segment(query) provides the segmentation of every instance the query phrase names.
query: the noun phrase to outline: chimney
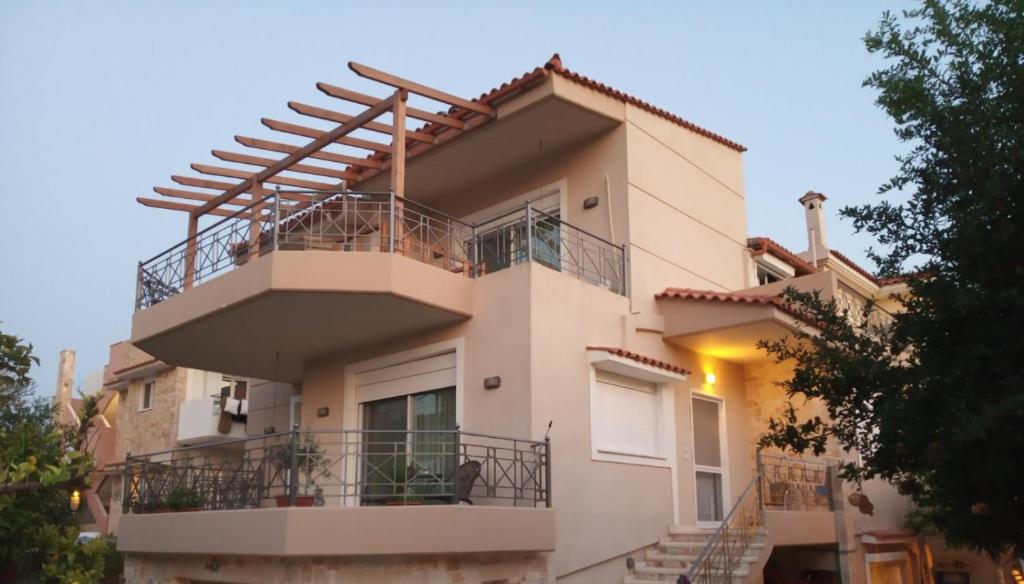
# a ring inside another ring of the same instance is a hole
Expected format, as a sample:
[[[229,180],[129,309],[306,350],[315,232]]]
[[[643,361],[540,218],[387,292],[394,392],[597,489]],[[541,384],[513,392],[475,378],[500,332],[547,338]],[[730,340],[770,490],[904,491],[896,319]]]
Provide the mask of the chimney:
[[[72,399],[74,374],[76,355],[75,350],[62,350],[59,357],[57,385],[54,401],[61,406],[70,405]]]
[[[813,264],[820,260],[828,257],[828,246],[823,202],[827,199],[822,193],[809,191],[798,200],[804,206],[808,241],[808,249],[804,256]]]

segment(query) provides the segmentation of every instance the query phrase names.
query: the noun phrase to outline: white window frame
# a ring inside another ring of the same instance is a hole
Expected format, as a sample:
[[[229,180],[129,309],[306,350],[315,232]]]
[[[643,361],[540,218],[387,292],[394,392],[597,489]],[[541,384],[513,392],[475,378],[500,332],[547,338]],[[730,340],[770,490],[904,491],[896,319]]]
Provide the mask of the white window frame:
[[[156,387],[156,378],[148,378],[143,380],[140,393],[138,411],[140,412],[152,410],[155,399]],[[149,405],[146,404],[146,392],[149,385],[152,389],[149,396]]]
[[[674,523],[679,524],[679,509],[678,464],[676,447],[677,439],[675,413],[675,385],[686,380],[687,376],[643,364],[602,350],[588,350],[589,372],[589,404],[591,459],[595,462],[628,464],[669,469]],[[595,411],[597,372],[599,370],[653,383],[656,394],[656,421],[658,425],[657,452],[654,456],[632,454],[600,449],[594,437],[596,432]]]
[[[368,395],[362,401],[358,395],[358,378],[361,373],[383,368],[399,365],[450,353],[455,352],[455,389],[456,425],[462,427],[464,412],[464,402],[465,340],[463,336],[396,353],[352,363],[346,364],[343,377],[343,411],[341,429],[361,429],[363,425],[363,401],[373,401]],[[357,457],[348,457],[347,467],[343,470],[350,476],[356,476]],[[339,503],[344,506],[360,507],[360,501],[343,498]]]
[[[726,408],[726,400],[721,396],[708,393],[699,389],[691,388],[689,398],[691,451],[693,455],[693,470],[692,475],[695,522],[698,527],[718,527],[722,521],[702,521],[696,518],[698,506],[697,483],[696,472],[720,473],[722,481],[722,512],[723,518],[727,516],[732,507],[729,466],[729,456]],[[695,441],[693,411],[692,403],[694,399],[702,399],[718,403],[719,421],[719,442],[721,462],[721,467],[713,467],[697,464],[695,460],[696,448]]]

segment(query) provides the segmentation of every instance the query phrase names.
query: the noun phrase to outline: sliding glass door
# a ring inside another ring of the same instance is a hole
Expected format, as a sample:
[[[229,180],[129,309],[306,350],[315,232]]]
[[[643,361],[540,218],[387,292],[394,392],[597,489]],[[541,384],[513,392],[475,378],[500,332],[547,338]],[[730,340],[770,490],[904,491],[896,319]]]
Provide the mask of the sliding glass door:
[[[363,403],[364,455],[362,500],[364,505],[397,504],[424,504],[446,502],[450,499],[453,491],[455,467],[454,459],[455,435],[455,387],[441,389]]]

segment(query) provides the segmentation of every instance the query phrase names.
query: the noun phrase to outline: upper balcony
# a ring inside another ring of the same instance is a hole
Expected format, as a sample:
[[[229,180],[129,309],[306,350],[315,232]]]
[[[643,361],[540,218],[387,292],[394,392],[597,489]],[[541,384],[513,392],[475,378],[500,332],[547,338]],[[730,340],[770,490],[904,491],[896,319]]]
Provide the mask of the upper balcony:
[[[415,333],[473,316],[473,279],[529,260],[620,294],[625,294],[625,250],[528,204],[472,225],[421,204],[389,194],[347,192],[317,193],[318,201],[301,206],[288,203],[289,193],[275,193],[220,220],[190,238],[139,265],[132,343],[163,360],[184,366],[269,379],[298,380],[304,359]]]

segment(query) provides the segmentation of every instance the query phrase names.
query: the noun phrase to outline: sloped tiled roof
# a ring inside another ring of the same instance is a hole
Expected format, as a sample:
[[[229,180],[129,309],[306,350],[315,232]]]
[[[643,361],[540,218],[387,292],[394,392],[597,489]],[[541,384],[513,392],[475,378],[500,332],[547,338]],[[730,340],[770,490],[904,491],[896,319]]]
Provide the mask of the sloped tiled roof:
[[[774,295],[733,293],[683,288],[668,288],[654,296],[657,300],[666,299],[684,299],[730,303],[772,306],[793,317],[802,320],[802,316],[798,314],[782,300],[781,296]]]
[[[671,372],[682,375],[691,375],[690,371],[676,365],[621,348],[602,346],[586,346],[587,350],[591,350],[604,351],[614,355],[635,361],[639,363]]]
[[[796,276],[808,275],[817,271],[812,265],[798,256],[794,253],[767,237],[755,237],[753,238],[748,238],[747,243],[750,250],[751,256],[755,256],[770,253],[795,269]]]
[[[562,63],[560,56],[556,53],[542,66],[534,69],[482,94],[474,100],[489,105],[516,93],[526,90],[550,74],[554,74],[618,100],[630,104],[742,153],[748,150],[743,145],[697,125],[679,116],[634,96],[566,68]],[[417,130],[428,133],[435,133],[445,130],[444,126],[431,123],[423,126]],[[457,117],[473,115],[472,113],[452,108],[448,113]]]

